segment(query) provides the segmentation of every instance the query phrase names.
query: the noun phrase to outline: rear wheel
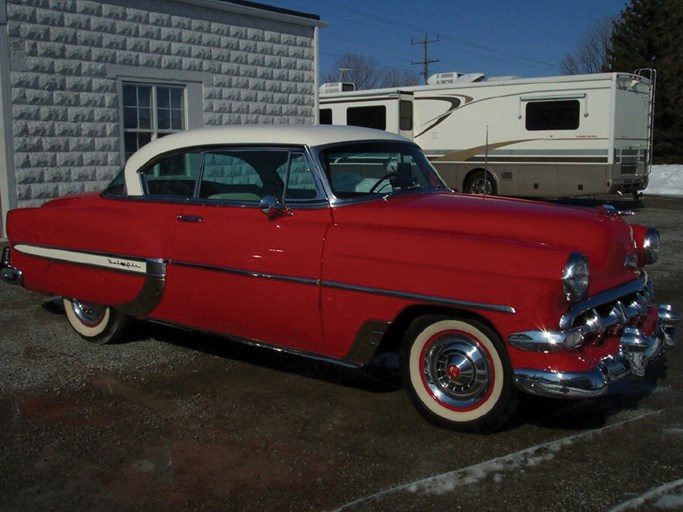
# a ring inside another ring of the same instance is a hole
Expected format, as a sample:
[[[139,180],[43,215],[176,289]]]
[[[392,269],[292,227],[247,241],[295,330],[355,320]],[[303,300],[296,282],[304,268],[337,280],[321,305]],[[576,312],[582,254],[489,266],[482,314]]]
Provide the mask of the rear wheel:
[[[72,328],[82,337],[91,342],[99,344],[105,344],[114,341],[122,336],[128,324],[128,317],[115,311],[109,306],[89,302],[81,301],[77,299],[64,297],[63,302],[67,318]]]
[[[497,185],[492,173],[482,170],[478,170],[471,175],[466,181],[464,185],[464,193],[483,195],[497,195]]]
[[[436,424],[458,430],[484,432],[496,430],[509,420],[516,406],[516,392],[514,386],[512,368],[504,346],[497,334],[480,322],[445,316],[430,316],[417,318],[408,330],[401,349],[402,376],[410,399],[423,416]]]

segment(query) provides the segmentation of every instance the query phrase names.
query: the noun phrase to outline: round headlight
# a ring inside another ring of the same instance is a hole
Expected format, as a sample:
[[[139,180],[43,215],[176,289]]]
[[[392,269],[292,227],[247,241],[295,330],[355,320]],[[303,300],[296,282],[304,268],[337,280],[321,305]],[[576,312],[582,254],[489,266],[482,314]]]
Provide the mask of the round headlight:
[[[565,296],[568,301],[575,302],[579,301],[587,296],[589,285],[589,271],[588,258],[583,254],[574,251],[569,257],[564,268],[562,280],[563,284],[563,289]]]
[[[645,264],[652,264],[657,262],[660,246],[660,240],[658,230],[654,228],[648,228],[645,235],[643,242],[643,249],[645,257]]]

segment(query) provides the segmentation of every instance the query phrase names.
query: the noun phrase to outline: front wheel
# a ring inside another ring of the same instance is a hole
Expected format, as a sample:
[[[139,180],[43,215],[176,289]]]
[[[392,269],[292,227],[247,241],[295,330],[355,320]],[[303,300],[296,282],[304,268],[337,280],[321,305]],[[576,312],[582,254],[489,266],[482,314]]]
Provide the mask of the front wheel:
[[[478,170],[471,175],[466,181],[464,185],[464,193],[482,195],[497,195],[497,185],[492,173],[484,170]]]
[[[463,320],[447,316],[430,316],[417,318],[408,330],[401,349],[402,375],[409,397],[420,413],[429,420],[441,426],[464,431],[489,432],[499,428],[510,419],[516,406],[516,395],[511,364],[504,346],[498,335],[485,325],[473,320]]]
[[[98,344],[105,344],[114,341],[122,336],[128,324],[128,317],[114,310],[109,306],[102,305],[78,300],[78,299],[64,297],[63,300],[64,307],[68,321],[71,326],[80,336],[89,341]]]

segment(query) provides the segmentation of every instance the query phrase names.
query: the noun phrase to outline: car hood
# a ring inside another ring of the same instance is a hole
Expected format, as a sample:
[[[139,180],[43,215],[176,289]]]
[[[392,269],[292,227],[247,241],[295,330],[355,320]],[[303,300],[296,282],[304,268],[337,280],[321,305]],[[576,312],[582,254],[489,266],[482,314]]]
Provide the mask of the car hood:
[[[375,201],[334,208],[334,222],[343,225],[371,225],[381,229],[429,230],[443,233],[451,241],[460,237],[497,239],[519,244],[531,244],[569,252],[578,251],[588,256],[592,275],[596,276],[593,290],[611,288],[633,279],[638,272],[625,267],[626,258],[635,252],[631,226],[618,216],[605,209],[576,207],[516,199],[476,196],[453,193],[436,193],[428,194],[407,192]]]

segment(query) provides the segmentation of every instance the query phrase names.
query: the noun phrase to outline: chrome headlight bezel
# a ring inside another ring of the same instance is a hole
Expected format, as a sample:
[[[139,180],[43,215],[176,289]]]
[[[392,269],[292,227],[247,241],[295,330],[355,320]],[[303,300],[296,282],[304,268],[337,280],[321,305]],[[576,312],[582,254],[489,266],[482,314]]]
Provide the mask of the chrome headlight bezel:
[[[586,255],[578,252],[573,252],[570,255],[564,268],[562,278],[563,288],[563,292],[567,301],[573,302],[577,302],[584,299],[588,294],[590,278],[590,273],[588,259]]]
[[[646,232],[643,241],[643,251],[645,260],[644,264],[653,264],[657,262],[660,246],[660,237],[657,229],[649,227]]]

